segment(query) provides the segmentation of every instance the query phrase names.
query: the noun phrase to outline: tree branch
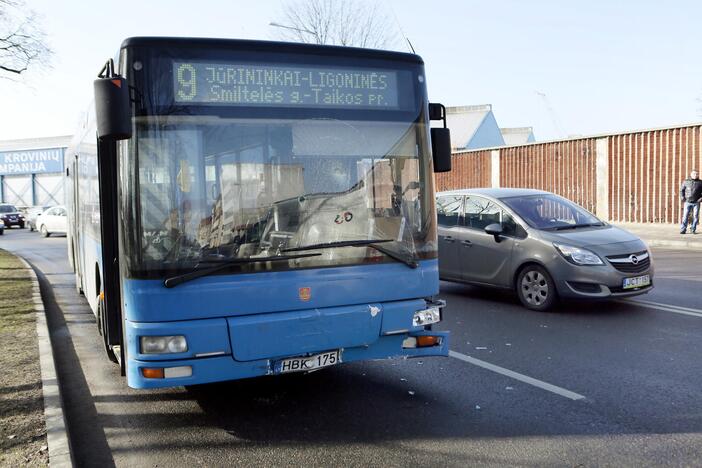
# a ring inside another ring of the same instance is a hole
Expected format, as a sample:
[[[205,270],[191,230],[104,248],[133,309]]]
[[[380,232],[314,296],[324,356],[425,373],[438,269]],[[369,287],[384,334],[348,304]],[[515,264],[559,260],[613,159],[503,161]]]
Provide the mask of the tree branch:
[[[276,31],[276,35],[280,38],[304,43],[331,44],[360,47],[379,48],[393,46],[396,39],[395,25],[381,10],[375,0],[290,0],[282,7],[282,18],[279,22],[292,29],[281,29]]]

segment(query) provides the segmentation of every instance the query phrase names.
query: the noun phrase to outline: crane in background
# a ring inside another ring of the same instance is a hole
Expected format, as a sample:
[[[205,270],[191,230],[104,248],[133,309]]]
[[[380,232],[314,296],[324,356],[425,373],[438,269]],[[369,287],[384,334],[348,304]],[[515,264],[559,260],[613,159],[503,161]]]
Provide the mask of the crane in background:
[[[551,120],[555,130],[557,131],[559,138],[564,138],[565,134],[560,124],[560,120],[557,116],[548,99],[546,93],[535,90],[535,92],[538,97],[543,103]]]

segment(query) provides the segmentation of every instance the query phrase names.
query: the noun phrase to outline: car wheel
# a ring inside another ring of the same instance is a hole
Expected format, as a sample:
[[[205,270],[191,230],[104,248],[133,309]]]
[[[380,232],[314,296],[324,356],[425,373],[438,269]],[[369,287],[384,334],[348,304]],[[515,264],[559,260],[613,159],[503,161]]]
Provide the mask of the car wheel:
[[[516,283],[517,293],[522,304],[530,310],[545,311],[552,307],[557,299],[557,295],[554,282],[549,274],[543,267],[536,265],[528,265],[519,273]]]
[[[49,237],[51,234],[47,229],[45,225],[42,225],[40,229],[41,235],[44,237]]]

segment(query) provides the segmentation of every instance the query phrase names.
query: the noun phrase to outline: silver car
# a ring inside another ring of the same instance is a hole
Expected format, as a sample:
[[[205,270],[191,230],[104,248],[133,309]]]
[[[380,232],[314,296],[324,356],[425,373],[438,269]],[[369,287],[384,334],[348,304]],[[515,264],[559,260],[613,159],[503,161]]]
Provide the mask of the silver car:
[[[525,308],[536,310],[547,310],[559,299],[597,299],[632,296],[647,293],[653,288],[653,266],[650,252],[642,240],[630,233],[600,220],[583,208],[564,198],[549,192],[537,190],[504,188],[500,189],[470,189],[437,193],[439,246],[439,269],[441,279],[452,281],[514,289]]]

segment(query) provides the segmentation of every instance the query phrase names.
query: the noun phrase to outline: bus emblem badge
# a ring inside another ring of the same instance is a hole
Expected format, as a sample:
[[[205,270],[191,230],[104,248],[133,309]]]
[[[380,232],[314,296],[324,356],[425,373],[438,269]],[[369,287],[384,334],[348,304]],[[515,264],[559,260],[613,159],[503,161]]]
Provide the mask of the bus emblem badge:
[[[309,287],[301,287],[298,292],[299,296],[299,299],[306,302],[310,300],[311,296],[311,288]]]

